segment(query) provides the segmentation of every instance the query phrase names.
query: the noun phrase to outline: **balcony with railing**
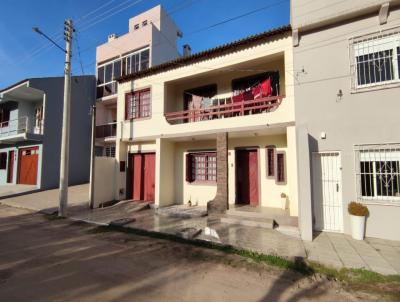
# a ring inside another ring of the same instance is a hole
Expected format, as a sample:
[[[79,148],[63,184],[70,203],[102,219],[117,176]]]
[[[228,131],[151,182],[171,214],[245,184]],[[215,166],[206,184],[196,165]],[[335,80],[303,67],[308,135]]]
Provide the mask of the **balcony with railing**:
[[[166,92],[164,115],[166,121],[176,129],[183,127],[188,123],[193,124],[192,129],[206,126],[208,130],[239,125],[246,127],[257,126],[263,124],[280,124],[294,121],[294,112],[293,99],[286,97],[286,79],[284,57],[281,55],[272,59],[267,57],[259,60],[245,62],[239,66],[229,66],[221,70],[212,70],[195,76],[167,83],[165,88]]]
[[[184,111],[169,112],[165,114],[166,119],[170,124],[189,123],[210,120],[243,116],[275,111],[280,105],[285,96],[279,95],[277,96],[267,96],[256,99],[249,99],[245,100],[243,99],[235,101],[234,98],[215,99],[210,106],[206,106],[196,109],[182,110]]]
[[[107,141],[114,140],[115,140],[116,135],[117,123],[115,122],[111,122],[113,123],[109,123],[101,125],[97,125],[96,128],[96,139],[99,139]]]
[[[36,140],[40,139],[43,133],[43,120],[37,121],[33,118],[30,118],[26,116],[23,116],[18,118],[9,120],[0,123],[0,141],[5,143],[10,142],[15,142],[27,140]]]

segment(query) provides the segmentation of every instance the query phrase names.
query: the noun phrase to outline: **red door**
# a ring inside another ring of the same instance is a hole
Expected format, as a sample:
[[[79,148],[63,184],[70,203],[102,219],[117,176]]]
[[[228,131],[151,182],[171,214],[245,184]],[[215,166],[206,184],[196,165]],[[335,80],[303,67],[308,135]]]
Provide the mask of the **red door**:
[[[154,201],[155,191],[155,153],[147,153],[145,154],[132,154],[132,200]]]
[[[154,201],[155,197],[155,154],[144,154],[144,189],[143,187],[144,193],[144,200],[147,201]]]
[[[29,148],[24,148],[19,150],[19,159],[18,180],[18,184],[25,184],[36,185],[37,181],[38,156],[38,147],[31,147]]]
[[[13,178],[14,162],[14,151],[9,151],[8,155],[8,159],[7,176],[7,183],[11,183],[13,182]]]
[[[133,172],[132,179],[133,183],[132,184],[132,199],[135,200],[142,200],[141,192],[143,191],[141,190],[142,184],[142,158],[141,154],[133,154],[132,159],[132,174]]]
[[[258,154],[257,150],[238,150],[236,153],[236,183],[237,203],[244,204],[249,204],[253,206],[259,206],[258,181]]]

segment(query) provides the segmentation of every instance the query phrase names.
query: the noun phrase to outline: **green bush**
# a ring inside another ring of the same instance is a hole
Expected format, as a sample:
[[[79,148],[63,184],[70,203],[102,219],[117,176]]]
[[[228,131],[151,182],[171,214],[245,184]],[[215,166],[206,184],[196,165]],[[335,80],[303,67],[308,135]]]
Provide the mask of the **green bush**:
[[[356,202],[352,201],[354,202],[350,202],[348,206],[348,211],[350,215],[359,216],[364,216],[364,217],[369,215],[369,211],[367,207],[360,203]]]

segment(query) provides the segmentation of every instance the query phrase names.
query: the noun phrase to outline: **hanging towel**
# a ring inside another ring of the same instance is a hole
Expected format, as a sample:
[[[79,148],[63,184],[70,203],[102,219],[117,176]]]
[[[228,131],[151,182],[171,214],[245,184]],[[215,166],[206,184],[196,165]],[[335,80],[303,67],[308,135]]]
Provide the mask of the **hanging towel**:
[[[262,96],[264,97],[268,97],[272,95],[272,92],[271,81],[269,77],[267,80],[263,81],[260,85],[260,87],[262,92]]]

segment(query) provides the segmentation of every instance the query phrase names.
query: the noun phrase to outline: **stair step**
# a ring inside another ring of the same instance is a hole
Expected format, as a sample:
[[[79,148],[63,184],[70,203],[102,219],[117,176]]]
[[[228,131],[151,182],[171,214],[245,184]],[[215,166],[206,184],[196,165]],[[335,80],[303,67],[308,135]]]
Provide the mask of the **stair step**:
[[[265,214],[259,212],[245,211],[241,211],[233,209],[229,209],[225,214],[226,216],[231,217],[252,218],[263,218],[267,219],[269,218],[265,216]]]
[[[269,229],[273,229],[274,222],[273,220],[268,218],[250,217],[250,218],[231,215],[226,215],[220,219],[222,223],[235,224],[252,227],[259,227]]]
[[[300,232],[298,227],[285,225],[282,225],[275,228],[278,232],[279,232],[286,235],[298,238],[300,239],[301,237]]]

